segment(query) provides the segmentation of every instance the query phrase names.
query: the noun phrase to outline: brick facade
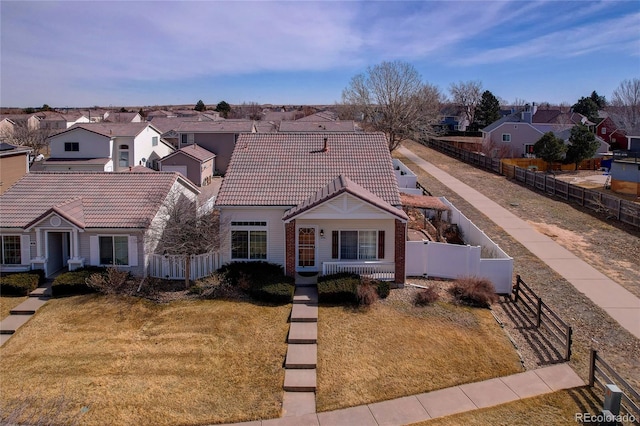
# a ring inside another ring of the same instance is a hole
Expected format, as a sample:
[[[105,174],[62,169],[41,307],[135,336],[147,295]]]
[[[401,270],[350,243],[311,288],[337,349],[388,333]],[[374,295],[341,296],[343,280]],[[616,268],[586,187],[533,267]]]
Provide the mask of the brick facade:
[[[395,223],[395,239],[394,237],[395,253],[394,257],[395,265],[395,283],[404,285],[405,279],[405,269],[406,231],[406,224],[396,218]]]
[[[296,222],[297,221],[293,220],[285,224],[285,271],[286,275],[293,277],[295,276],[295,271],[296,253],[295,249],[296,245],[296,235],[295,231],[296,227]]]

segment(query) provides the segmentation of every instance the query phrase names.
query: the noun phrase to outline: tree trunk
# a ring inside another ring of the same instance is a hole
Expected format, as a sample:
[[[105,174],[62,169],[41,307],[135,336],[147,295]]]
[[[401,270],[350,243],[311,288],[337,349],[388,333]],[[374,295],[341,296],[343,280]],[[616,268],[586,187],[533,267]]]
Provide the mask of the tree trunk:
[[[188,289],[190,288],[190,267],[191,269],[190,261],[190,257],[188,254],[185,258],[185,288]]]

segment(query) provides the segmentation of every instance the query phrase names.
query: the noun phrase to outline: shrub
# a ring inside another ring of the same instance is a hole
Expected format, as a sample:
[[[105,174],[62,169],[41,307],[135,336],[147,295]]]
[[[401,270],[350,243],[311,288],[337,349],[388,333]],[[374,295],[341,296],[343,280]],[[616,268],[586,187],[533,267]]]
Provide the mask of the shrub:
[[[478,307],[488,307],[493,303],[497,302],[499,298],[495,291],[494,285],[487,279],[475,277],[467,277],[456,280],[449,290],[457,302],[466,305]]]
[[[105,294],[119,294],[127,292],[129,285],[130,272],[119,270],[114,267],[108,267],[105,272],[100,273],[98,272],[91,274],[85,281],[89,288]]]
[[[357,290],[360,283],[360,276],[349,273],[338,273],[319,277],[317,286],[318,290],[319,302],[333,304],[353,304],[357,302]]]
[[[439,299],[439,295],[437,293],[433,288],[429,287],[418,292],[415,296],[413,301],[415,306],[427,306],[435,302]]]
[[[358,285],[356,295],[357,305],[362,306],[369,307],[378,300],[378,295],[376,286],[369,282],[366,282]]]
[[[54,280],[52,284],[52,292],[54,297],[81,294],[86,294],[94,292],[96,291],[87,284],[88,278],[92,275],[97,273],[101,274],[105,273],[105,268],[92,266],[87,267],[60,274]]]
[[[268,284],[253,290],[251,294],[255,299],[265,302],[279,304],[289,303],[293,297],[295,286],[293,282],[282,281],[284,282],[272,283]]]
[[[41,270],[37,271],[34,270],[29,272],[8,274],[0,277],[0,293],[4,295],[26,296],[32,291],[36,289],[40,283],[44,281],[44,271]]]
[[[236,289],[248,294],[254,299],[271,303],[287,303],[291,302],[293,296],[295,279],[291,277],[286,276],[282,267],[277,264],[260,261],[255,262],[233,262],[225,265],[218,270],[220,285],[220,292],[214,290],[214,295],[220,293],[223,295],[232,295],[228,288]]]
[[[388,297],[390,293],[390,283],[386,281],[377,281],[377,290],[378,296],[383,299],[384,299]]]

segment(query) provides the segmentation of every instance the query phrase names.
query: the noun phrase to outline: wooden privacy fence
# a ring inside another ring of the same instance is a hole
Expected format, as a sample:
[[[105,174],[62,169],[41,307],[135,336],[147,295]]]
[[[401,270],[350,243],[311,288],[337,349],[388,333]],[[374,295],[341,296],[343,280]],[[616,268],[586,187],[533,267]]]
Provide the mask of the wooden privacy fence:
[[[522,183],[527,187],[538,190],[548,195],[553,196],[576,203],[584,207],[599,213],[605,213],[609,217],[640,229],[640,204],[598,191],[583,188],[558,179],[551,175],[508,164],[498,159],[489,158],[481,154],[467,151],[457,148],[443,141],[430,139],[424,144],[447,155],[473,165],[508,177]]]
[[[623,408],[636,419],[640,420],[640,394],[627,382],[607,363],[600,357],[595,349],[591,349],[589,377],[589,386],[593,387],[597,382],[603,389],[608,384],[615,384],[622,391],[621,406]]]
[[[515,288],[513,290],[513,303],[522,302],[522,306],[531,314],[534,319],[527,318],[533,326],[537,328],[544,327],[562,346],[564,361],[569,361],[571,356],[572,332],[572,328],[561,319],[556,313],[551,310],[521,278],[520,275],[517,275]]]

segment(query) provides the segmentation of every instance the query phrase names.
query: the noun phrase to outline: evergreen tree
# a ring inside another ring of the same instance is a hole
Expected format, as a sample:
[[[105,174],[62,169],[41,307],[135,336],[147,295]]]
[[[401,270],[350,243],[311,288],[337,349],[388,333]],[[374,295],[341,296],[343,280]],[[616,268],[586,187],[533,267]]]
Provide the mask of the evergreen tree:
[[[595,155],[600,145],[595,136],[586,125],[576,125],[571,130],[569,141],[569,144],[566,155],[566,162],[576,164],[576,171],[579,165],[583,160],[591,158]]]
[[[476,108],[475,116],[475,120],[479,127],[485,127],[500,119],[500,105],[498,99],[490,91],[486,90],[482,94],[480,102]]]
[[[201,100],[199,100],[194,108],[194,110],[201,112],[206,110],[206,107],[203,101]]]
[[[567,151],[567,147],[565,145],[563,140],[555,136],[554,132],[547,132],[534,144],[533,149],[534,154],[548,163],[548,170],[551,170],[552,163],[562,159]]]
[[[231,107],[227,102],[223,101],[222,101],[217,104],[215,111],[219,112],[222,116],[222,117],[227,118],[229,114],[231,111]]]
[[[588,120],[597,123],[599,122],[598,113],[599,108],[597,103],[591,98],[581,97],[577,103],[572,106],[573,111],[581,114],[587,117]]]
[[[596,103],[599,109],[604,109],[607,105],[606,97],[598,95],[596,91],[593,91],[590,96],[590,99]]]

